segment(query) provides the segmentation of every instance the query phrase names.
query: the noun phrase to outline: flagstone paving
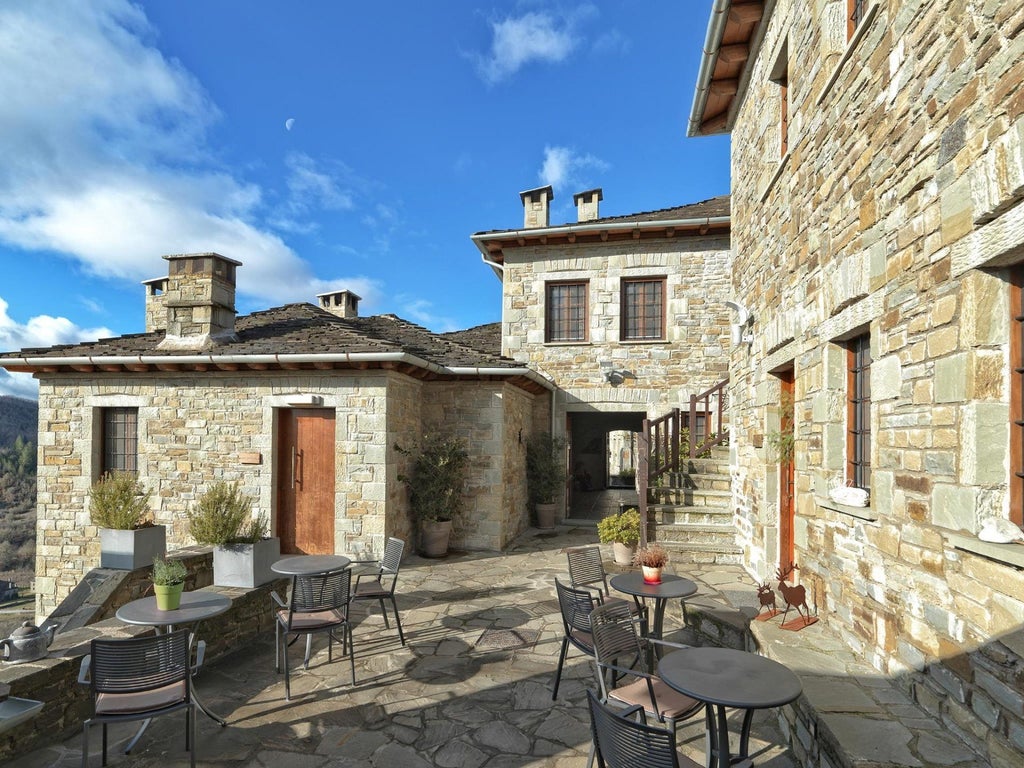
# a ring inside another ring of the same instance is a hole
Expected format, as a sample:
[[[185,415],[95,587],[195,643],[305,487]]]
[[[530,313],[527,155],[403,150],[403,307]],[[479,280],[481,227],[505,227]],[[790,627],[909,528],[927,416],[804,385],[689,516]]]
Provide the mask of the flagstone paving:
[[[595,529],[587,526],[559,528],[556,534],[528,534],[505,553],[457,553],[439,561],[412,557],[404,563],[399,579],[400,607],[408,646],[401,647],[393,624],[386,630],[377,609],[355,608],[356,683],[351,685],[350,668],[335,646],[334,661],[328,664],[325,639],[317,638],[309,670],[301,670],[301,644],[292,647],[292,701],[285,702],[283,678],[275,673],[273,634],[206,665],[195,684],[205,704],[229,720],[223,729],[200,713],[198,723],[198,763],[203,766],[242,766],[256,768],[317,768],[324,766],[483,768],[542,766],[581,768],[587,765],[590,740],[585,691],[594,679],[591,665],[581,653],[570,649],[557,702],[551,700],[551,686],[563,631],[553,581],[566,578],[565,547],[596,542]],[[182,716],[172,715],[155,720],[131,756],[121,752],[135,726],[110,726],[109,765],[187,766]],[[750,749],[758,767],[792,768],[794,761],[783,743],[774,711],[756,715]],[[11,768],[80,766],[81,740],[76,738],[34,751],[7,764]],[[698,716],[679,730],[684,754],[703,760],[704,719]],[[705,581],[688,574],[712,592],[711,580],[727,585],[744,578],[737,567]],[[92,729],[90,765],[99,765],[100,732]],[[677,604],[666,619],[666,628],[683,621]]]

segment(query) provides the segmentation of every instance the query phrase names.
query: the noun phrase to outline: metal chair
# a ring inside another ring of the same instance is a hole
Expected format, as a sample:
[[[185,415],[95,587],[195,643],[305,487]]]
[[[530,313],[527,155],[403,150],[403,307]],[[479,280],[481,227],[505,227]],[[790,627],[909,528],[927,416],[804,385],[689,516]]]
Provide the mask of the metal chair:
[[[647,714],[654,716],[672,734],[674,742],[677,723],[702,711],[704,704],[669,687],[656,675],[637,666],[645,667],[652,662],[654,645],[682,648],[687,646],[649,638],[641,638],[637,633],[635,620],[625,603],[610,603],[596,607],[590,615],[591,632],[597,669],[597,676],[603,702],[628,707],[641,706]],[[629,678],[627,683],[620,684],[619,680]]]
[[[555,584],[563,623],[564,633],[553,688],[552,699],[556,700],[565,659],[570,644],[591,657],[594,652],[590,626],[590,614],[599,604],[591,591],[577,589],[564,585],[556,579]]]
[[[597,595],[598,603],[620,602],[628,606],[633,614],[642,618],[646,619],[646,610],[634,601],[612,596],[604,566],[599,546],[586,546],[567,549],[567,554],[570,582],[574,588],[580,589],[584,588],[593,590]]]
[[[351,595],[351,570],[345,569],[315,575],[298,575],[293,578],[290,600],[286,603],[275,591],[270,594],[276,606],[275,637],[275,671],[281,672],[281,656],[284,661],[285,687],[286,700],[290,700],[290,678],[287,654],[287,647],[304,635],[307,639],[304,668],[308,669],[313,635],[322,632],[328,633],[328,662],[333,661],[332,650],[334,640],[341,642],[343,654],[347,652],[350,659],[352,684],[355,684],[354,652],[351,628],[348,615]],[[341,637],[335,634],[340,629]],[[288,635],[294,635],[289,642]]]
[[[604,706],[593,692],[588,690],[588,707],[590,712],[595,755],[600,766],[610,768],[700,768],[698,763],[678,754],[674,734],[662,728],[647,725],[643,707],[635,706],[623,711],[615,712]],[[639,715],[640,721],[628,719],[633,714]]]
[[[365,601],[377,601],[380,605],[386,628],[390,628],[385,602],[390,599],[401,644],[406,645],[394,594],[405,545],[404,541],[391,537],[387,540],[382,558],[379,562],[376,574],[358,574],[352,596],[352,602]]]
[[[190,637],[187,628],[169,633],[123,639],[94,638],[90,644],[90,654],[82,659],[78,681],[89,686],[95,714],[83,722],[82,767],[88,764],[89,727],[96,723],[102,724],[102,765],[107,765],[107,723],[144,720],[185,709],[185,749],[190,752],[190,765],[195,767],[196,709],[191,690]]]

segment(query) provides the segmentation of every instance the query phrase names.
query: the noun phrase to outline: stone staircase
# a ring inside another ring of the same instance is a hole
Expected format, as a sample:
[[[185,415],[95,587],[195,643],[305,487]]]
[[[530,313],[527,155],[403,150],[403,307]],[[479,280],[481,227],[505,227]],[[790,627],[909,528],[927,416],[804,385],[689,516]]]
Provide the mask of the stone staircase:
[[[728,447],[715,447],[709,457],[693,459],[686,462],[687,471],[667,474],[661,486],[648,488],[648,514],[650,535],[672,553],[674,562],[722,564],[736,564],[741,562],[741,550],[737,545],[731,503]]]

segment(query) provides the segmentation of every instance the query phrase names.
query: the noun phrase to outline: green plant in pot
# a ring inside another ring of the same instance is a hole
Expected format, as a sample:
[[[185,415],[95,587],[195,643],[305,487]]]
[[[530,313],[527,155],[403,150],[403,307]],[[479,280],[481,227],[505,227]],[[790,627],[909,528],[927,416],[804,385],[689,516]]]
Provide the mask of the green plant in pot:
[[[427,557],[441,557],[447,553],[453,521],[457,519],[463,508],[465,487],[469,466],[469,454],[465,442],[460,438],[439,433],[424,436],[412,449],[395,444],[395,451],[411,459],[406,471],[398,474],[398,480],[404,483],[408,489],[412,515],[419,522],[421,551]]]
[[[162,557],[155,557],[153,561],[153,573],[152,577],[157,606],[158,610],[176,610],[179,606],[188,570],[180,559],[166,559]]]
[[[564,438],[554,436],[550,433],[545,432],[532,435],[526,443],[526,471],[529,500],[535,511],[537,527],[543,529],[554,528],[556,514],[560,500],[564,498],[567,475],[565,449],[567,442]]]
[[[166,526],[154,524],[152,512],[149,507],[152,492],[146,489],[134,473],[123,471],[113,471],[103,475],[91,487],[88,498],[90,519],[99,529],[101,552],[100,567],[129,570],[147,567],[155,557],[162,556],[166,553]]]
[[[597,527],[599,541],[603,543],[611,543],[613,548],[613,555],[615,562],[621,565],[628,565],[632,563],[636,548],[640,538],[640,512],[635,508],[630,508],[618,513],[606,516],[598,522]]]
[[[270,567],[280,556],[280,538],[269,536],[269,520],[262,511],[254,515],[252,510],[256,503],[254,497],[244,492],[238,484],[218,481],[212,484],[188,513],[188,527],[190,536],[198,543],[213,546],[214,585],[252,588],[276,579]]]

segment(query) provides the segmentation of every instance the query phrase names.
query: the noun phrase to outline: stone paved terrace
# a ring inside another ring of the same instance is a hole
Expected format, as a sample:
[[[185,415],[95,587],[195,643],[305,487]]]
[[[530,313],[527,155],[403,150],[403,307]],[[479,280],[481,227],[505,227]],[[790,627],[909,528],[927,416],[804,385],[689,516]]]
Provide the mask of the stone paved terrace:
[[[328,663],[324,641],[315,642],[310,670],[301,671],[300,644],[292,648],[292,702],[284,702],[282,678],[273,673],[273,633],[208,665],[196,681],[205,704],[228,718],[227,729],[199,715],[199,765],[277,768],[343,766],[482,768],[534,766],[584,768],[590,744],[584,692],[594,673],[583,656],[571,648],[557,703],[551,701],[550,689],[562,632],[552,581],[565,577],[565,548],[597,541],[593,527],[562,527],[555,533],[526,536],[504,554],[456,554],[437,562],[411,556],[400,573],[401,610],[409,646],[401,648],[393,627],[386,631],[378,613],[356,608],[357,685],[350,686],[347,659]],[[831,639],[823,621],[799,633],[785,632],[770,622],[752,624],[764,651],[788,664],[803,680],[806,695],[793,707],[756,714],[751,749],[756,766],[794,768],[804,756],[827,768],[897,766],[987,766],[888,682]],[[725,645],[751,642],[744,629],[758,602],[751,579],[737,566],[716,566],[685,571],[702,588],[686,607],[687,628],[677,630],[675,640],[715,639]],[[130,757],[119,752],[135,727],[111,726],[110,765],[187,766],[180,714],[157,719]],[[80,765],[80,735],[9,761],[10,768]],[[699,761],[703,748],[703,718],[696,718],[680,729],[684,752]],[[676,603],[666,617],[666,629],[682,626],[684,615]],[[92,731],[91,765],[99,765],[99,730]],[[797,753],[786,747],[795,732]]]

